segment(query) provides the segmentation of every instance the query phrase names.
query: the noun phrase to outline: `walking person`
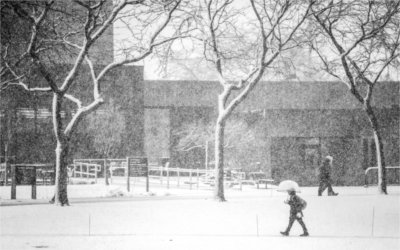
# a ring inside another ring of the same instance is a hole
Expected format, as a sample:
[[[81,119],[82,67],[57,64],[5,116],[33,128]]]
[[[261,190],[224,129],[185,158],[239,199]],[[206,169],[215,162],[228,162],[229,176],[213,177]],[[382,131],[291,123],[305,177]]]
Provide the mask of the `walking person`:
[[[335,196],[339,194],[334,192],[331,183],[332,183],[331,176],[331,171],[333,159],[333,157],[328,155],[325,159],[319,170],[319,183],[318,196],[322,196],[322,194],[327,187],[328,191],[328,196]]]
[[[303,211],[306,207],[307,205],[306,201],[297,195],[296,196],[296,191],[293,189],[287,191],[289,195],[289,198],[284,202],[290,206],[290,212],[289,223],[286,230],[280,233],[285,236],[288,236],[292,226],[295,220],[297,220],[301,226],[303,230],[303,234],[299,236],[305,237],[309,236],[309,234],[305,224],[302,218],[303,218]]]

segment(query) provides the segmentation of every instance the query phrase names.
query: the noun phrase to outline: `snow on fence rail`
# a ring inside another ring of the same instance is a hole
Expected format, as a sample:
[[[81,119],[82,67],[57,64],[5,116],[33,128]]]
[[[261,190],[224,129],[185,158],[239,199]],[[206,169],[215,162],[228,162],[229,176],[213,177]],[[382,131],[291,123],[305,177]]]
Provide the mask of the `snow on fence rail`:
[[[124,176],[127,174],[125,174],[127,163],[126,164],[127,159],[125,158],[121,159],[121,158],[116,159],[112,159],[106,158],[108,159],[102,158],[98,158],[100,159],[74,159],[74,164],[79,163],[87,163],[96,164],[101,166],[101,172],[104,177],[105,169],[107,169],[108,170],[111,177],[115,175],[117,176],[120,175]],[[118,173],[116,175],[115,171],[116,172]]]
[[[98,173],[102,172],[101,171],[101,165],[92,163],[80,162],[74,162],[76,163],[70,165],[70,176],[75,178],[77,177],[84,178],[88,179],[92,177],[95,178],[96,183],[97,183]]]
[[[177,187],[180,187],[181,183],[188,184],[191,190],[194,184],[198,190],[200,182],[207,184],[213,184],[213,180],[210,179],[214,172],[213,170],[199,169],[172,168],[168,167],[169,166],[163,167],[153,165],[149,165],[149,177],[155,179],[159,179],[162,186],[165,180],[168,189],[172,180],[175,182]]]
[[[153,179],[158,179],[161,185],[166,185],[168,189],[172,183],[176,184],[177,188],[183,185],[189,185],[191,190],[194,184],[198,189],[200,184],[199,183],[213,185],[215,181],[211,178],[214,174],[214,170],[179,168],[169,168],[169,162],[164,166],[160,166],[159,163],[153,162],[149,162],[148,167],[148,176]],[[70,175],[73,177],[84,177],[88,178],[93,177],[97,178],[101,176],[105,177],[106,168],[112,183],[114,177],[126,177],[128,172],[127,169],[127,158],[122,158],[120,159],[75,159],[73,164],[71,166]],[[94,166],[98,166],[95,169]]]

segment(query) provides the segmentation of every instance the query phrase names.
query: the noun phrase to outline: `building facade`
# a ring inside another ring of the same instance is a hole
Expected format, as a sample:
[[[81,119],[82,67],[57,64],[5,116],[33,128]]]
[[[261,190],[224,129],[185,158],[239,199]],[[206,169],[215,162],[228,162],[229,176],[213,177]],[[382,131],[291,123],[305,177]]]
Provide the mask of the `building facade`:
[[[365,168],[376,165],[375,149],[372,132],[366,115],[359,105],[340,83],[334,82],[261,82],[244,103],[239,105],[233,116],[246,122],[250,127],[255,129],[257,136],[263,143],[256,143],[240,150],[247,156],[231,168],[266,171],[275,180],[292,179],[297,180],[303,185],[315,185],[318,168],[323,158],[328,154],[334,156],[333,178],[337,185],[363,184]],[[205,119],[211,123],[216,116],[216,101],[219,89],[218,82],[166,81],[143,81],[143,68],[129,66],[113,71],[105,80],[104,90],[108,103],[113,103],[125,119],[123,139],[115,146],[120,149],[112,155],[104,155],[93,142],[97,133],[86,129],[90,124],[82,121],[73,140],[71,158],[96,158],[100,157],[123,158],[130,156],[145,156],[154,161],[160,158],[170,158],[171,166],[178,167],[204,168],[206,151],[202,148],[180,153],[174,146],[180,141],[179,128],[196,120]],[[52,131],[50,112],[51,98],[32,96],[25,92],[14,89],[1,92],[1,152],[3,156],[7,145],[9,154],[17,162],[50,162],[54,160],[54,141]],[[399,165],[399,82],[386,82],[379,84],[374,93],[374,104],[383,136],[386,165]],[[208,163],[213,164],[213,145],[210,141],[208,156]],[[108,110],[106,105],[90,116],[100,116]],[[63,113],[67,120],[73,110],[72,107]],[[76,95],[86,95],[85,89],[76,89]],[[117,125],[109,124],[109,128]]]
[[[335,82],[261,82],[244,103],[239,105],[233,116],[239,117],[257,130],[257,134],[264,142],[261,146],[257,143],[245,152],[248,158],[241,166],[229,166],[253,171],[260,168],[276,180],[293,179],[304,185],[317,185],[318,167],[326,155],[332,155],[334,159],[333,179],[336,185],[359,185],[364,183],[364,171],[367,167],[376,166],[375,144],[369,122],[360,105],[341,83]],[[171,131],[194,119],[201,119],[205,116],[211,120],[216,117],[216,103],[219,87],[217,82],[163,81],[144,81],[145,112],[160,113],[160,118],[144,125],[158,127],[169,124]],[[388,166],[399,166],[399,82],[385,82],[376,87],[373,98],[373,102],[378,118],[384,140],[385,161]],[[172,163],[191,165],[193,167],[204,167],[205,150],[197,150],[193,157],[201,158],[197,162],[185,163],[179,162],[179,152],[174,152],[174,145],[179,138],[172,132],[169,136],[157,138],[153,141],[145,140],[147,144],[156,144],[161,140],[166,145],[171,145],[170,155]],[[398,173],[394,172],[393,181],[398,181]],[[192,156],[193,153],[184,152]]]

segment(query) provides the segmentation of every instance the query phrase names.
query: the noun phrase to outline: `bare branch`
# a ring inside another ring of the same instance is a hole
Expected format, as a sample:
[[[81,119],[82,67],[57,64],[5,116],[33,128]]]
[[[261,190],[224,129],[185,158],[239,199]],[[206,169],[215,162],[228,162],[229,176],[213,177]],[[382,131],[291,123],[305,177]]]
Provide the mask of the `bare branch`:
[[[78,107],[79,110],[82,106],[82,102],[80,100],[69,94],[65,94],[64,97],[73,102],[76,103],[76,104]]]
[[[100,97],[100,90],[99,79],[101,78],[97,78],[95,72],[93,64],[89,57],[90,56],[86,56],[85,58],[90,70],[91,78],[92,76],[93,86],[93,91],[94,99],[96,99]]]
[[[374,9],[383,7],[372,1],[368,1],[367,9],[361,10],[359,6],[354,7],[350,4],[339,1],[340,6],[334,6],[331,1],[329,14],[328,12],[323,20],[321,17],[325,10],[318,12],[314,12],[314,18],[321,28],[323,32],[329,39],[333,43],[334,47],[339,54],[339,59],[347,81],[342,81],[348,84],[350,91],[360,103],[369,105],[371,99],[373,87],[380,77],[382,73],[387,67],[397,56],[394,51],[391,51],[390,56],[384,60],[380,58],[374,59],[373,53],[380,53],[378,40],[381,35],[389,25],[394,16],[399,14],[400,1],[387,6],[388,9],[378,13],[373,11],[373,7]],[[318,50],[315,50],[323,63],[326,71],[337,78],[342,79],[337,74],[333,74],[331,67]],[[357,88],[357,78],[363,81],[368,87],[366,94],[364,98]],[[344,41],[350,41],[350,45],[345,50],[345,43],[340,44],[339,40]],[[369,79],[375,69],[377,69],[373,80]],[[340,30],[345,25],[349,27],[346,31]],[[330,15],[338,10],[337,17]],[[338,23],[337,27],[333,27],[332,23]],[[395,50],[398,47],[398,39],[395,46]],[[382,64],[381,66],[373,65],[377,63]],[[394,31],[397,37],[399,32]],[[381,39],[385,39],[384,34]],[[346,9],[346,12],[341,10]],[[348,38],[353,38],[353,41]]]
[[[24,83],[20,81],[17,80],[19,80],[19,78],[17,79],[9,80],[12,82],[7,82],[3,84],[2,83],[1,90],[2,90],[6,89],[8,86],[12,86],[12,85],[16,86],[20,86],[26,90],[26,91],[35,92],[45,92],[47,93],[52,91],[50,87],[37,87],[31,88]],[[15,81],[19,81],[17,82],[13,82]]]
[[[155,41],[159,36],[163,30],[167,27],[168,23],[171,21],[173,13],[176,11],[181,1],[176,1],[176,4],[170,9],[166,18],[164,21],[153,34],[150,39],[149,46],[147,50],[140,55],[134,58],[130,59],[126,59],[119,62],[115,62],[108,65],[98,74],[97,79],[101,79],[106,73],[113,69],[122,65],[124,65],[141,61],[152,53],[155,47],[159,46],[177,39],[187,37],[181,35],[172,37],[156,42]]]
[[[79,108],[76,113],[72,118],[66,127],[63,133],[65,136],[70,137],[72,132],[82,118],[87,114],[95,110],[101,105],[105,102],[104,101],[102,98],[97,98],[90,104],[84,107]]]

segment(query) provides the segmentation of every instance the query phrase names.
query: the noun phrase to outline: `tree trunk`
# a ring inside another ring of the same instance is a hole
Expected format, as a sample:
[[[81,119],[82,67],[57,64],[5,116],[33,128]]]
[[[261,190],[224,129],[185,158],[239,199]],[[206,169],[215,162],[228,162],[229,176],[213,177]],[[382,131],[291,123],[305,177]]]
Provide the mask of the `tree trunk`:
[[[366,111],[373,131],[374,139],[376,150],[376,155],[378,171],[378,188],[380,193],[383,194],[387,194],[387,184],[386,167],[384,157],[383,145],[378,122],[376,117],[371,106],[367,105],[366,107]]]
[[[67,193],[68,168],[67,170],[68,163],[67,160],[69,148],[68,141],[66,140],[58,140],[56,150],[56,165],[55,188],[55,194],[54,201],[56,205],[64,206],[69,204]]]
[[[3,177],[4,179],[3,186],[7,186],[7,182],[8,178],[7,172],[9,164],[9,157],[8,159],[9,151],[9,141],[6,141],[4,147],[4,160],[5,166],[4,177]]]
[[[224,195],[224,139],[225,121],[221,121],[223,120],[219,118],[217,120],[215,132],[215,168],[216,174],[215,179],[216,183],[215,184],[214,197],[217,201],[221,201],[222,202],[226,201]]]
[[[67,183],[68,177],[67,160],[69,148],[69,139],[63,132],[63,126],[61,114],[61,110],[63,98],[62,94],[54,93],[53,98],[53,108],[52,112],[53,120],[53,127],[56,140],[57,144],[55,152],[56,156],[56,160],[55,165],[56,165],[55,174],[55,193],[53,198],[51,202],[62,206],[69,205],[67,194]]]
[[[10,158],[9,160],[10,152],[10,148],[11,142],[13,138],[13,133],[12,126],[13,122],[12,120],[13,116],[15,116],[17,111],[14,109],[11,110],[15,113],[8,112],[4,113],[6,114],[6,129],[7,135],[4,146],[4,161],[5,165],[4,180],[4,186],[7,186],[8,177],[7,170],[9,169],[10,163]]]

